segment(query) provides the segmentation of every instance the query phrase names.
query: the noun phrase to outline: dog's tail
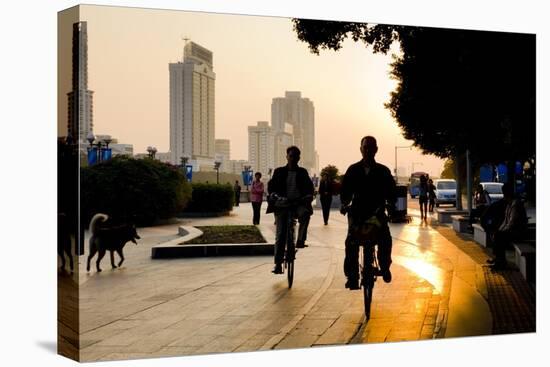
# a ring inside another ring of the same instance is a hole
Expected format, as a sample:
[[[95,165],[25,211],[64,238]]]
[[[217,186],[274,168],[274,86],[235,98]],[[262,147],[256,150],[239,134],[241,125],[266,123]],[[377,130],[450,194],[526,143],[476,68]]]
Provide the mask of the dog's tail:
[[[94,234],[96,230],[98,220],[99,221],[104,222],[109,218],[108,215],[100,213],[98,213],[93,216],[89,226],[89,230],[91,235],[95,235]]]

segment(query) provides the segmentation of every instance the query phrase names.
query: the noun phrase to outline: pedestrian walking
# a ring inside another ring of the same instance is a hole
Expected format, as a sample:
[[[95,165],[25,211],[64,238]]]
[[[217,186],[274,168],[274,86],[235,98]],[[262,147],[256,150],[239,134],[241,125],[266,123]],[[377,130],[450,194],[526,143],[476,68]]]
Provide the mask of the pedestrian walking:
[[[319,192],[323,215],[324,225],[328,225],[328,223],[332,201],[333,191],[333,182],[329,179],[328,175],[325,173],[321,175],[321,180],[319,186]]]
[[[259,172],[255,172],[255,179],[252,183],[251,188],[251,200],[253,211],[253,225],[260,225],[260,214],[261,206],[263,201],[264,189],[264,185],[261,180],[262,174]]]
[[[239,184],[238,180],[236,180],[235,183],[234,187],[235,197],[235,206],[239,206],[241,193],[241,187]]]
[[[429,179],[428,182],[428,192],[429,208],[429,212],[433,214],[434,208],[436,195],[435,190],[436,188],[434,184],[432,179]]]
[[[420,177],[419,194],[419,201],[421,216],[421,220],[427,220],[427,213],[428,195],[428,191],[429,191],[427,178],[425,175],[421,175]]]

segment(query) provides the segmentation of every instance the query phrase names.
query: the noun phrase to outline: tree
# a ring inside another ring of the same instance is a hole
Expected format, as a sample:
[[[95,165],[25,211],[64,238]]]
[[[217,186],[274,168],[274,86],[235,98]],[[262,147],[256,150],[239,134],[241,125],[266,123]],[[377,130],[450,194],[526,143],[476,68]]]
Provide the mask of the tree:
[[[468,149],[476,162],[498,163],[505,160],[528,159],[535,154],[535,36],[525,34],[416,27],[328,21],[294,19],[294,28],[299,39],[307,43],[311,51],[317,54],[323,49],[339,50],[347,37],[371,47],[375,53],[388,53],[393,42],[399,42],[401,55],[394,55],[391,74],[399,83],[386,105],[402,130],[404,137],[413,141],[423,152],[445,158],[455,157]]]
[[[337,167],[333,165],[328,165],[322,169],[320,174],[321,176],[326,175],[329,181],[329,182],[333,182],[337,180],[339,176],[339,171]]]

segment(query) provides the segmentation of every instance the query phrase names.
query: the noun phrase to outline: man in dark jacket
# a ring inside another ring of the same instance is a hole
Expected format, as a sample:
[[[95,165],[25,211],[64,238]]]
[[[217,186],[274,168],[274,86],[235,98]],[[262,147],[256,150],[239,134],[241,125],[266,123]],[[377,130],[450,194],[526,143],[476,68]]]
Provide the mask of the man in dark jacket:
[[[306,169],[297,165],[300,159],[300,152],[299,148],[295,146],[287,147],[287,165],[282,167],[276,168],[271,179],[268,184],[268,191],[271,197],[275,195],[280,198],[286,198],[289,203],[297,203],[292,208],[278,207],[273,199],[268,201],[267,213],[274,212],[275,214],[277,227],[276,231],[275,258],[274,257],[275,266],[273,273],[278,274],[282,273],[282,264],[284,257],[284,251],[290,216],[297,218],[300,225],[296,245],[297,249],[305,247],[305,242],[307,235],[307,227],[309,223],[309,219],[313,212],[311,202],[313,198],[314,187],[312,182]]]
[[[358,280],[359,276],[358,257],[359,250],[357,242],[352,238],[351,230],[353,226],[363,222],[372,216],[376,214],[382,224],[378,237],[378,261],[384,281],[388,283],[391,282],[391,271],[390,273],[392,240],[388,225],[388,221],[384,209],[392,210],[395,204],[395,182],[389,169],[385,166],[376,162],[374,157],[378,150],[376,139],[371,136],[366,136],[361,141],[360,149],[363,159],[349,167],[344,176],[341,189],[342,214],[348,213],[348,232],[345,244],[344,272],[347,278],[346,287],[350,289],[359,289]],[[351,206],[348,211],[348,206],[351,201]]]

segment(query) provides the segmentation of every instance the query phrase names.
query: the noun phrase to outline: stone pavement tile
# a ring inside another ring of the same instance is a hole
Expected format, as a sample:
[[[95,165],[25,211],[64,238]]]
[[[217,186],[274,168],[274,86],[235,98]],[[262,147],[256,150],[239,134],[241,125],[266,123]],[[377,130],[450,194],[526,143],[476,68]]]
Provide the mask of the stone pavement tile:
[[[275,320],[269,319],[256,318],[254,319],[248,319],[244,321],[240,324],[233,327],[234,330],[253,330],[260,331],[265,329],[273,325],[274,321]]]
[[[196,350],[195,352],[198,354],[219,353],[226,353],[231,352],[235,350],[247,340],[246,336],[240,337],[233,337],[217,336],[217,337]]]
[[[241,316],[227,315],[227,314],[215,320],[216,324],[219,325],[232,325],[235,327],[243,324],[247,322],[250,318],[249,316]]]
[[[303,320],[299,322],[296,326],[294,330],[292,330],[291,335],[295,335],[299,333],[305,333],[309,335],[318,336],[322,335],[330,326],[334,324],[334,321],[329,319],[329,320],[324,319],[320,320],[313,320]]]
[[[276,334],[266,334],[263,333],[259,334],[255,334],[249,338],[233,351],[238,352],[258,351],[266,342],[272,338]]]
[[[397,341],[418,340],[420,336],[420,329],[416,329],[418,330],[391,330],[387,336],[385,340],[386,341]]]
[[[216,311],[204,310],[190,315],[185,319],[194,320],[215,320],[229,313],[228,311]]]
[[[336,311],[323,311],[317,310],[319,311],[313,311],[312,309],[312,312],[308,313],[305,317],[306,320],[312,319],[313,320],[325,319],[330,320],[335,320],[340,316],[340,312]]]
[[[484,267],[484,273],[486,280],[489,299],[489,306],[493,315],[493,333],[498,334],[511,333],[532,332],[536,332],[536,299],[534,290],[527,284],[518,271],[510,270],[497,272],[491,271],[488,267]]]
[[[170,325],[166,328],[173,329],[177,329],[185,331],[186,330],[190,332],[193,331],[193,332],[199,329],[210,322],[210,320],[202,319],[204,320],[188,319],[184,319],[176,323]]]
[[[169,346],[170,347],[165,347],[159,350],[152,355],[159,356],[171,357],[174,356],[183,356],[195,354],[198,348],[197,347],[193,347],[187,346],[188,347],[174,346],[175,347]]]
[[[319,337],[315,335],[310,335],[306,333],[299,333],[301,334],[292,335],[292,334],[285,337],[279,344],[274,347],[274,349],[302,348],[309,347],[315,344]]]
[[[126,347],[134,343],[135,343],[151,334],[151,331],[138,331],[134,329],[126,330],[111,337],[102,340],[94,346],[109,346]]]
[[[227,332],[233,329],[235,327],[232,325],[220,325],[215,322],[204,326],[197,330],[197,331],[193,334],[198,336],[203,335],[214,335],[218,336],[223,335]]]
[[[94,345],[94,347],[81,349],[80,354],[80,362],[88,362],[97,361],[108,355],[121,352],[123,349],[119,347],[111,346],[102,346]]]
[[[167,345],[169,347],[195,347],[200,348],[218,337],[215,335],[196,335],[192,333],[183,336]]]
[[[100,358],[95,360],[96,361],[109,361],[124,360],[141,359],[154,358],[156,357],[150,354],[151,353],[123,352],[116,352],[109,354],[105,355]]]

